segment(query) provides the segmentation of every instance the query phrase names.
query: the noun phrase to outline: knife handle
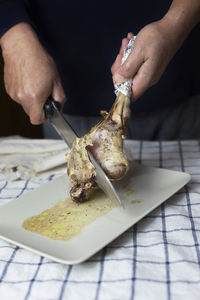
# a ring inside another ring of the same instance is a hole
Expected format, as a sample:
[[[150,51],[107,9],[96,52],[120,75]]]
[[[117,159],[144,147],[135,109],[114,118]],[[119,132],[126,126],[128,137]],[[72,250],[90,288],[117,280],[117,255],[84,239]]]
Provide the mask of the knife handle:
[[[54,100],[52,96],[49,96],[44,105],[44,109],[45,115],[46,118],[50,118],[54,115],[55,107],[60,111],[61,107],[61,106],[60,102]]]

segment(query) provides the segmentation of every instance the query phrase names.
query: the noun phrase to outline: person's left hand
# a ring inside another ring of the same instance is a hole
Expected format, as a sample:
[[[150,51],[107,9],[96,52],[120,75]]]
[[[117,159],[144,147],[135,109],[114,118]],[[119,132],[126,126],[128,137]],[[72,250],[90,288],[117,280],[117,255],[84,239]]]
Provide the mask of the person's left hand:
[[[150,24],[144,27],[138,34],[134,43],[133,51],[132,51],[122,66],[121,62],[123,55],[124,50],[133,35],[132,32],[128,34],[127,38],[123,39],[120,51],[111,69],[113,76],[113,82],[121,83],[126,81],[131,78],[133,78],[132,85],[132,99],[135,100],[141,96],[149,87],[157,83],[162,75],[171,59],[181,45],[182,39],[177,39],[176,32],[170,31],[166,21],[161,20]]]

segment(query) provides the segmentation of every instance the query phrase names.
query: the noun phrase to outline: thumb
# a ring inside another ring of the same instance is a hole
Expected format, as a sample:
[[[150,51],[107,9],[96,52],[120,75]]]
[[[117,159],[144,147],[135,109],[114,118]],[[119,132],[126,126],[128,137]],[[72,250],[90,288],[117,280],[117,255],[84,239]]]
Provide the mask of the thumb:
[[[142,64],[143,64],[143,59],[141,55],[135,51],[137,49],[133,49],[135,50],[131,52],[127,59],[118,69],[113,76],[113,81],[118,83],[122,83],[134,77],[137,72]]]
[[[66,100],[66,96],[60,80],[59,78],[59,80],[54,82],[53,84],[52,93],[52,97],[61,104],[61,111],[63,108],[64,104]]]

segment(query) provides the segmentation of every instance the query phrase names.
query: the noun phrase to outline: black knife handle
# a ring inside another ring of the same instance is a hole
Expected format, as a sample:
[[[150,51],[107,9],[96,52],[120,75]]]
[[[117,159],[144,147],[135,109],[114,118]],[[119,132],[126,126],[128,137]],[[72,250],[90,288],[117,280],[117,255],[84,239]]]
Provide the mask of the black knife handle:
[[[54,109],[55,111],[54,105],[56,106],[59,111],[60,111],[61,107],[61,104],[57,101],[54,100],[52,96],[49,96],[44,105],[44,110],[46,119],[47,118],[51,118],[54,114]]]

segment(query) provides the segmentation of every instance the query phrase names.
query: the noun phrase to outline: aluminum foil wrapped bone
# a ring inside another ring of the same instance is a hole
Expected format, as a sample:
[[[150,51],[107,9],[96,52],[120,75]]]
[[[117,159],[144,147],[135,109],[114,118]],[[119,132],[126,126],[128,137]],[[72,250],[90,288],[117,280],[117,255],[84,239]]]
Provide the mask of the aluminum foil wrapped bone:
[[[131,96],[132,78],[130,78],[130,79],[122,83],[115,83],[115,93],[117,96],[119,92],[123,93],[126,96],[130,98]],[[125,48],[122,60],[121,65],[125,62],[132,50],[134,45],[134,42],[136,38],[136,36],[133,36],[129,42],[126,48]]]

